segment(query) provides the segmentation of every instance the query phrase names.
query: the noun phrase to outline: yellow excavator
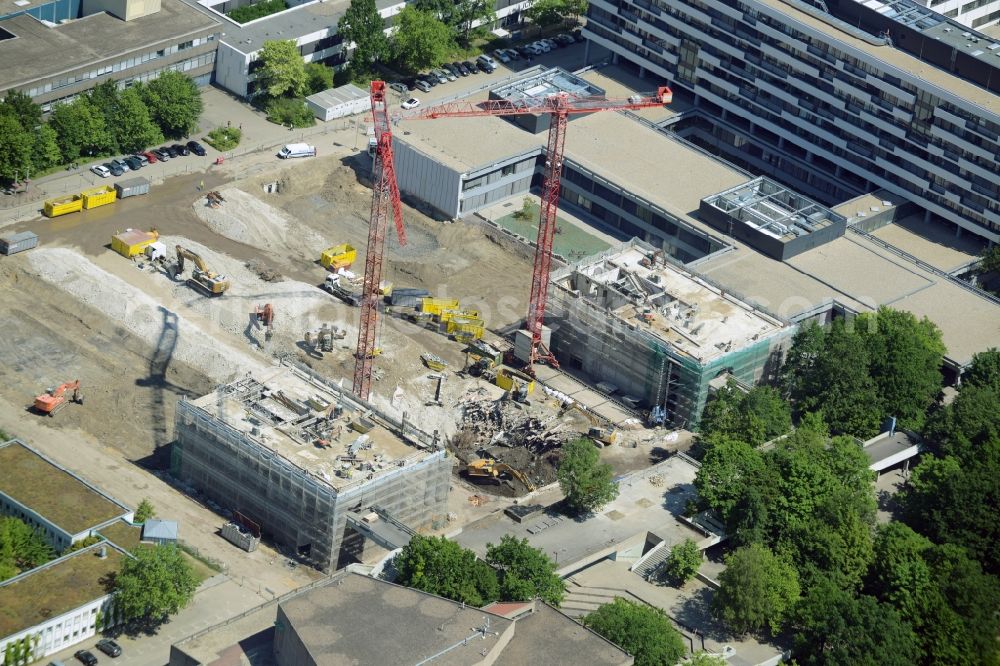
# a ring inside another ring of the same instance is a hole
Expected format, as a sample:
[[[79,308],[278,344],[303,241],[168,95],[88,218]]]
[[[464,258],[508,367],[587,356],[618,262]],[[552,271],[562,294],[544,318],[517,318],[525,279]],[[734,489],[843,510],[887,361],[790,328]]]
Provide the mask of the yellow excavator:
[[[515,478],[523,484],[527,488],[529,492],[534,491],[535,487],[523,473],[504,463],[491,459],[477,459],[469,462],[466,467],[466,473],[470,480],[476,481],[485,480],[490,480],[499,483],[503,477],[508,476]]]
[[[176,249],[177,265],[174,277],[179,277],[183,274],[185,258],[195,264],[191,277],[186,281],[190,286],[211,296],[220,296],[230,288],[230,283],[226,276],[217,274],[209,270],[203,259],[197,254],[177,244]]]

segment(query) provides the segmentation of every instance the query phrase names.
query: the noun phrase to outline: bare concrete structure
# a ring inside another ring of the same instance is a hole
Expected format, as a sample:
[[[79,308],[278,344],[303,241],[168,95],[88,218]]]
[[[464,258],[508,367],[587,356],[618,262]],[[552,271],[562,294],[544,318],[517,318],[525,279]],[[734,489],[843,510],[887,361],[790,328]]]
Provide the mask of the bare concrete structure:
[[[237,512],[259,526],[264,536],[326,572],[335,568],[347,537],[359,544],[361,532],[389,547],[404,544],[413,530],[444,514],[452,465],[436,439],[410,424],[392,422],[302,367],[281,367],[263,375],[236,380],[199,399],[179,402],[176,414],[176,439],[171,466],[174,474],[194,486],[221,505]]]
[[[697,423],[706,400],[711,379],[725,372],[750,385],[769,377],[779,367],[796,327],[690,271],[667,262],[662,251],[636,239],[565,268],[552,274],[547,322],[553,327],[552,348],[560,361],[614,387],[629,402],[648,407],[654,420],[688,428]]]

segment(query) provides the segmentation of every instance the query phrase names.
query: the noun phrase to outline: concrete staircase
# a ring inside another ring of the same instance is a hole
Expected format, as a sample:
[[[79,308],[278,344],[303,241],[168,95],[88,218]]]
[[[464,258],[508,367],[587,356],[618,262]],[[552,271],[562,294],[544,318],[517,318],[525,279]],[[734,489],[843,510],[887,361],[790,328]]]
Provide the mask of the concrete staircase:
[[[644,557],[637,565],[632,568],[632,571],[643,579],[648,580],[658,575],[660,569],[670,554],[670,550],[663,541],[661,542]]]
[[[583,586],[576,582],[572,578],[567,581],[567,593],[560,607],[561,611],[572,618],[579,619],[595,610],[602,605],[612,602],[615,597],[631,598],[625,590],[600,587]]]

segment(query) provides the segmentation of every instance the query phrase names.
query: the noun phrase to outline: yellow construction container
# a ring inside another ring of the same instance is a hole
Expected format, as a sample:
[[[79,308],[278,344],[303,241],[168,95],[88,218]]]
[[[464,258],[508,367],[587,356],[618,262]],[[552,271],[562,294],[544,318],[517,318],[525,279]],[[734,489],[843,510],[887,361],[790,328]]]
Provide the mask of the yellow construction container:
[[[480,314],[479,311],[473,310],[452,310],[443,310],[439,316],[439,320],[442,322],[447,322],[455,318],[478,319]]]
[[[83,201],[81,195],[77,194],[73,194],[46,200],[43,207],[44,215],[50,218],[80,211],[83,206]]]
[[[127,258],[131,258],[144,253],[146,247],[157,241],[158,237],[158,233],[154,231],[145,232],[140,230],[132,229],[127,229],[126,231],[112,236],[111,249]]]
[[[497,373],[496,380],[496,384],[504,390],[509,391],[524,384],[527,388],[527,393],[530,394],[535,390],[535,381],[529,376],[518,371],[505,368],[501,368]]]
[[[457,310],[461,304],[458,299],[442,299],[426,297],[421,300],[421,312],[440,316],[444,310]]]
[[[460,318],[456,317],[448,320],[446,330],[449,335],[461,336],[466,342],[470,339],[480,339],[484,336],[485,324],[484,320],[476,318]]]
[[[83,208],[87,210],[115,202],[117,198],[117,192],[113,186],[107,185],[97,187],[85,190],[80,194],[83,202]]]
[[[329,248],[321,254],[321,264],[329,270],[334,271],[343,268],[349,268],[357,258],[357,250],[352,246],[348,244],[341,244],[336,246]]]

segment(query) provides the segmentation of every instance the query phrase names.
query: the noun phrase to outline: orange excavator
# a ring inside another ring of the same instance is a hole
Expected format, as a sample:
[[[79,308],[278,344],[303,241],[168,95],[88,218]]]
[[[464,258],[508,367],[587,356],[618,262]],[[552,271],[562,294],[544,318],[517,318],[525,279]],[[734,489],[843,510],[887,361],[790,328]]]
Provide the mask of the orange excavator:
[[[273,328],[274,310],[271,304],[269,303],[256,307],[255,312],[256,320],[264,325],[265,331],[265,341],[270,341],[273,335]]]
[[[63,383],[59,387],[47,389],[47,392],[37,396],[34,401],[34,409],[40,413],[53,416],[65,406],[67,401],[66,393],[72,390],[71,400],[78,404],[83,404],[83,396],[79,380],[74,380],[76,381]]]

